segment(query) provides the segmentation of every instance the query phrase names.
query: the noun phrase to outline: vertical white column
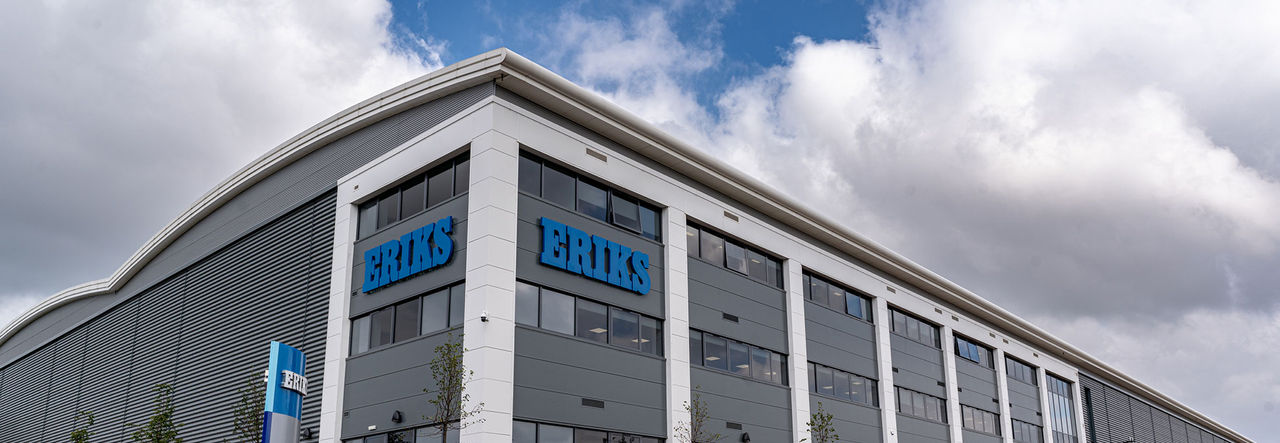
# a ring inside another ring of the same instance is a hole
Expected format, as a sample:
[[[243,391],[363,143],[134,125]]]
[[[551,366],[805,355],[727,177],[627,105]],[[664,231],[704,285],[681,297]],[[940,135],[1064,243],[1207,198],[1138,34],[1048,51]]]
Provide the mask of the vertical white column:
[[[944,375],[947,393],[948,421],[951,436],[950,442],[959,443],[963,442],[961,413],[958,392],[955,357],[954,353],[949,351],[952,347],[954,341],[952,327],[943,325],[942,330],[942,353],[944,364]]]
[[[887,443],[897,443],[896,406],[892,355],[890,342],[892,319],[886,298],[878,297],[874,299],[874,309],[876,352],[880,393],[879,399],[881,408],[883,441]]]
[[[1076,417],[1076,434],[1078,442],[1083,442],[1087,440],[1087,431],[1084,413],[1084,398],[1080,384],[1080,377],[1078,373],[1072,386],[1074,398],[1073,401],[1074,405],[1073,410]]]
[[[1039,391],[1043,437],[1045,442],[1050,442],[1054,441],[1052,437],[1052,417],[1050,413],[1048,391],[1048,383],[1046,371],[1041,367],[1036,367]]]
[[[994,350],[994,354],[999,406],[999,411],[1001,419],[1001,430],[1002,440],[1007,443],[1012,443],[1012,420],[1009,401],[1007,372],[1006,369],[1006,362],[1003,350],[998,348]]]
[[[345,363],[349,353],[350,329],[348,318],[351,296],[350,265],[353,257],[353,240],[357,234],[356,217],[357,209],[352,203],[352,190],[347,186],[340,187],[337,204],[329,296],[324,360],[323,364],[325,376],[321,390],[321,413],[318,434],[320,443],[336,443],[341,435],[341,422],[340,409],[343,402],[343,391],[342,384],[345,379]]]
[[[462,430],[462,442],[511,442],[514,384],[515,287],[518,145],[514,139],[494,131],[489,131],[472,140],[468,202],[464,330],[464,365],[475,374],[467,388],[472,399],[484,404],[475,423]]]
[[[809,399],[807,365],[807,348],[806,327],[804,311],[805,305],[802,283],[803,266],[798,260],[788,259],[784,264],[786,271],[786,281],[788,345],[790,352],[790,363],[791,407],[793,415],[793,441],[809,441],[811,437],[807,424],[811,415]]]
[[[686,214],[678,209],[668,208],[666,212],[665,249],[664,264],[666,268],[666,327],[665,344],[667,387],[667,441],[676,441],[675,428],[681,422],[689,422],[691,418],[684,406],[691,398],[691,387],[689,339],[688,252],[686,236]]]

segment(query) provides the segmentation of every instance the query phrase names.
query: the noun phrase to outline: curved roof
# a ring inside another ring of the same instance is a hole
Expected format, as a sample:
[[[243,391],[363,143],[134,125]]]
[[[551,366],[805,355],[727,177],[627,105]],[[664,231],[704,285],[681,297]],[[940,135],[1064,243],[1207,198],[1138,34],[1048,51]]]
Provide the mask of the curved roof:
[[[0,331],[0,345],[13,336],[21,328],[62,305],[88,297],[116,292],[180,235],[235,196],[281,168],[336,139],[409,108],[490,80],[613,140],[720,191],[729,196],[959,308],[1078,368],[1134,393],[1222,435],[1242,442],[1251,440],[1121,372],[1021,318],[858,233],[821,213],[659,129],[653,124],[503,47],[462,61],[400,85],[342,111],[281,144],[223,181],[162,229],[107,278],[77,285],[48,297],[13,320]]]

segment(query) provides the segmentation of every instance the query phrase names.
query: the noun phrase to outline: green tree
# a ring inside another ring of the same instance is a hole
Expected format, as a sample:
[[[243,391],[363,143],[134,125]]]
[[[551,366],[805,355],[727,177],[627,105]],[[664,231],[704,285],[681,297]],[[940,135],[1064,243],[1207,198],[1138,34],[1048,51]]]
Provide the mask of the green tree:
[[[81,410],[75,414],[73,424],[73,429],[69,437],[72,443],[87,443],[92,433],[88,428],[94,424],[94,415],[90,412]]]
[[[233,419],[234,437],[232,442],[243,443],[256,443],[261,441],[261,437],[263,421],[263,415],[265,404],[265,383],[260,375],[252,374],[241,387],[237,388],[238,397],[233,407]]]
[[[814,443],[834,443],[839,440],[839,436],[835,431],[833,422],[834,418],[833,414],[825,411],[821,402],[818,402],[817,409],[811,413],[810,419],[806,424]]]
[[[697,390],[699,386],[693,391],[691,401],[686,401],[683,405],[684,409],[689,415],[689,421],[681,420],[675,429],[676,439],[682,443],[716,443],[725,437],[708,429],[708,421],[710,417],[709,408],[706,402],[702,401]]]
[[[429,423],[438,425],[444,433],[458,432],[470,425],[485,421],[476,417],[484,406],[483,402],[472,405],[467,388],[475,373],[465,367],[463,356],[464,351],[461,334],[456,339],[451,332],[445,343],[436,346],[434,359],[430,362],[431,373],[435,384],[435,396],[427,401],[434,407],[434,413],[423,418]],[[432,393],[431,388],[423,388],[423,392]]]
[[[182,439],[178,435],[178,428],[182,425],[174,422],[175,409],[173,400],[174,392],[172,385],[166,383],[156,384],[153,390],[154,394],[152,414],[148,422],[144,425],[128,424],[132,428],[139,428],[131,435],[134,442],[151,443],[181,443]]]

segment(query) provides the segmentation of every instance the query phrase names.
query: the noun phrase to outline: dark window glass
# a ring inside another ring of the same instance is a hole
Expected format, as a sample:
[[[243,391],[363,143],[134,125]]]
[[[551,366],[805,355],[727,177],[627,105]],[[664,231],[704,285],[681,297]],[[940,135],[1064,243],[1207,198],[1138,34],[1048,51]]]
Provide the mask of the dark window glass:
[[[729,367],[727,343],[726,339],[708,334],[704,334],[704,358],[705,366],[713,368],[727,371]]]
[[[378,227],[381,228],[399,220],[400,198],[400,193],[393,191],[386,194],[379,199],[378,208]]]
[[[734,341],[729,342],[730,371],[736,374],[750,377],[749,347],[745,344]]]
[[[641,324],[640,347],[642,352],[661,355],[662,346],[661,345],[661,328],[659,322],[655,319],[647,317],[640,317]]]
[[[402,207],[401,213],[407,217],[422,211],[425,207],[425,182],[423,177],[420,176],[401,186],[402,197],[401,201]]]
[[[770,369],[769,380],[775,383],[782,384],[786,384],[785,369],[785,357],[775,353],[770,353]]]
[[[699,241],[699,230],[695,227],[687,224],[686,229],[687,251],[689,256],[699,256],[700,239]]]
[[[724,266],[725,252],[725,243],[724,239],[712,233],[705,231],[700,231],[700,256],[701,258],[719,266]]]
[[[866,404],[872,404],[868,400],[867,379],[855,375],[850,377],[850,394],[849,396],[853,401]]]
[[[454,168],[454,184],[453,195],[458,195],[466,192],[469,188],[469,158],[457,162]]]
[[[419,306],[419,299],[416,298],[409,301],[401,303],[395,306],[395,322],[394,341],[399,342],[419,335],[419,321],[420,317]]]
[[[898,403],[898,412],[905,414],[937,421],[945,423],[947,422],[945,407],[945,400],[921,393],[898,387],[897,386],[896,391]]]
[[[441,290],[426,296],[422,298],[421,334],[426,334],[444,329],[448,327],[449,308],[449,299],[448,290]]]
[[[698,331],[690,331],[690,358],[691,364],[700,366],[704,364],[703,359],[703,355],[702,333]]]
[[[544,164],[542,171],[542,196],[546,199],[567,209],[574,210],[576,201],[575,186],[575,179],[570,175],[554,167]]]
[[[373,200],[360,205],[358,219],[358,231],[357,238],[364,238],[376,231],[378,227],[377,223],[378,219],[377,201]]]
[[[839,371],[833,371],[834,385],[834,395],[841,398],[848,399],[852,398],[850,390],[851,388],[849,374]]]
[[[1028,384],[1037,385],[1038,381],[1035,375],[1035,370],[1030,366],[1017,360],[1006,357],[1006,372],[1010,378],[1021,381]]]
[[[608,334],[607,315],[607,308],[603,305],[585,300],[577,299],[576,331],[576,335],[595,341],[602,343],[607,343]]]
[[[783,280],[781,274],[781,267],[778,261],[770,258],[766,258],[766,282],[772,286],[781,288]]]
[[[766,262],[767,258],[762,254],[753,250],[748,250],[747,255],[748,275],[759,280],[768,282],[769,278]]]
[[[845,291],[841,288],[835,285],[829,285],[829,293],[828,306],[833,309],[840,312],[846,312],[845,299],[844,295]]]
[[[810,294],[813,301],[823,305],[828,305],[829,290],[829,286],[827,282],[816,277],[811,279]]]
[[[575,438],[574,443],[608,443],[607,437],[607,433],[599,431],[579,429],[574,429]]]
[[[846,312],[856,317],[867,319],[867,317],[864,312],[863,299],[856,294],[849,292],[845,292],[846,308]]]
[[[378,434],[380,435],[369,436],[364,438],[364,443],[387,443],[387,438],[386,434]]]
[[[817,383],[818,393],[826,395],[834,395],[834,378],[832,369],[821,366],[820,365],[817,369]]]
[[[570,335],[574,335],[574,320],[575,310],[573,297],[549,290],[543,289],[541,293],[541,327],[550,330]]]
[[[639,207],[637,203],[618,193],[611,193],[611,199],[613,219],[614,224],[632,229],[638,232],[641,230],[639,214]]]
[[[524,155],[519,156],[519,167],[518,174],[519,190],[534,195],[541,196],[541,163]]]
[[[753,347],[751,350],[751,377],[757,379],[767,381],[771,380],[770,373],[770,352],[763,349]]]
[[[443,431],[440,427],[432,426],[417,429],[415,433],[416,443],[444,443],[444,438]]]
[[[645,205],[640,205],[639,210],[639,216],[640,230],[645,237],[655,240],[660,240],[661,234],[660,221],[658,212]]]
[[[810,392],[817,393],[816,382],[816,368],[813,363],[809,363],[807,367],[809,383],[809,388]]]
[[[573,428],[540,424],[538,426],[538,443],[574,443],[573,438]]]
[[[374,312],[370,317],[370,348],[376,347],[391,343],[393,338],[394,312],[394,306],[390,306]]]
[[[427,206],[431,207],[443,202],[453,196],[453,171],[451,166],[444,166],[429,172],[427,182],[427,191],[428,193]]]
[[[745,275],[749,273],[746,259],[746,251],[743,247],[732,242],[726,242],[725,249],[726,267]]]
[[[352,348],[351,353],[354,355],[366,352],[369,348],[370,327],[370,316],[364,316],[353,321],[352,330]]]
[[[615,308],[609,308],[610,316],[610,343],[616,346],[639,350],[640,348],[639,325],[639,318],[638,314]]]
[[[513,434],[512,443],[537,443],[536,434],[536,424],[528,422],[514,421],[513,424]]]
[[[607,194],[605,190],[600,187],[580,179],[577,183],[577,211],[588,216],[596,218],[602,221],[607,221],[608,207]]]
[[[516,282],[516,323],[532,326],[538,326],[538,309],[539,303],[538,296],[539,288],[529,284],[521,282]]]
[[[811,300],[812,298],[811,290],[812,282],[812,277],[807,274],[802,274],[802,289],[803,295],[806,300]]]
[[[458,326],[463,324],[465,303],[464,302],[464,296],[465,290],[464,285],[460,284],[450,288],[450,307],[449,322],[450,326]]]
[[[387,443],[414,443],[414,435],[413,431],[399,431],[388,434]]]

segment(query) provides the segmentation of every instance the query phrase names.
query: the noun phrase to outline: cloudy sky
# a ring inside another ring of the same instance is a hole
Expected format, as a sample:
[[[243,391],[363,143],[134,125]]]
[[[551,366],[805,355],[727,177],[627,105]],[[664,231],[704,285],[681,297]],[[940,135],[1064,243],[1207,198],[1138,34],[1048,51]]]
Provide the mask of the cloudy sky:
[[[1093,1],[817,2],[783,9],[758,1],[531,5],[509,2],[332,1],[309,2],[17,2],[0,15],[0,115],[0,206],[0,323],[13,318],[42,298],[75,284],[108,276],[146,240],[215,184],[277,144],[347,106],[418,75],[495,47],[506,46],[635,112],[939,273],[1026,318],[1192,407],[1261,442],[1280,432],[1280,135],[1280,2]]]

